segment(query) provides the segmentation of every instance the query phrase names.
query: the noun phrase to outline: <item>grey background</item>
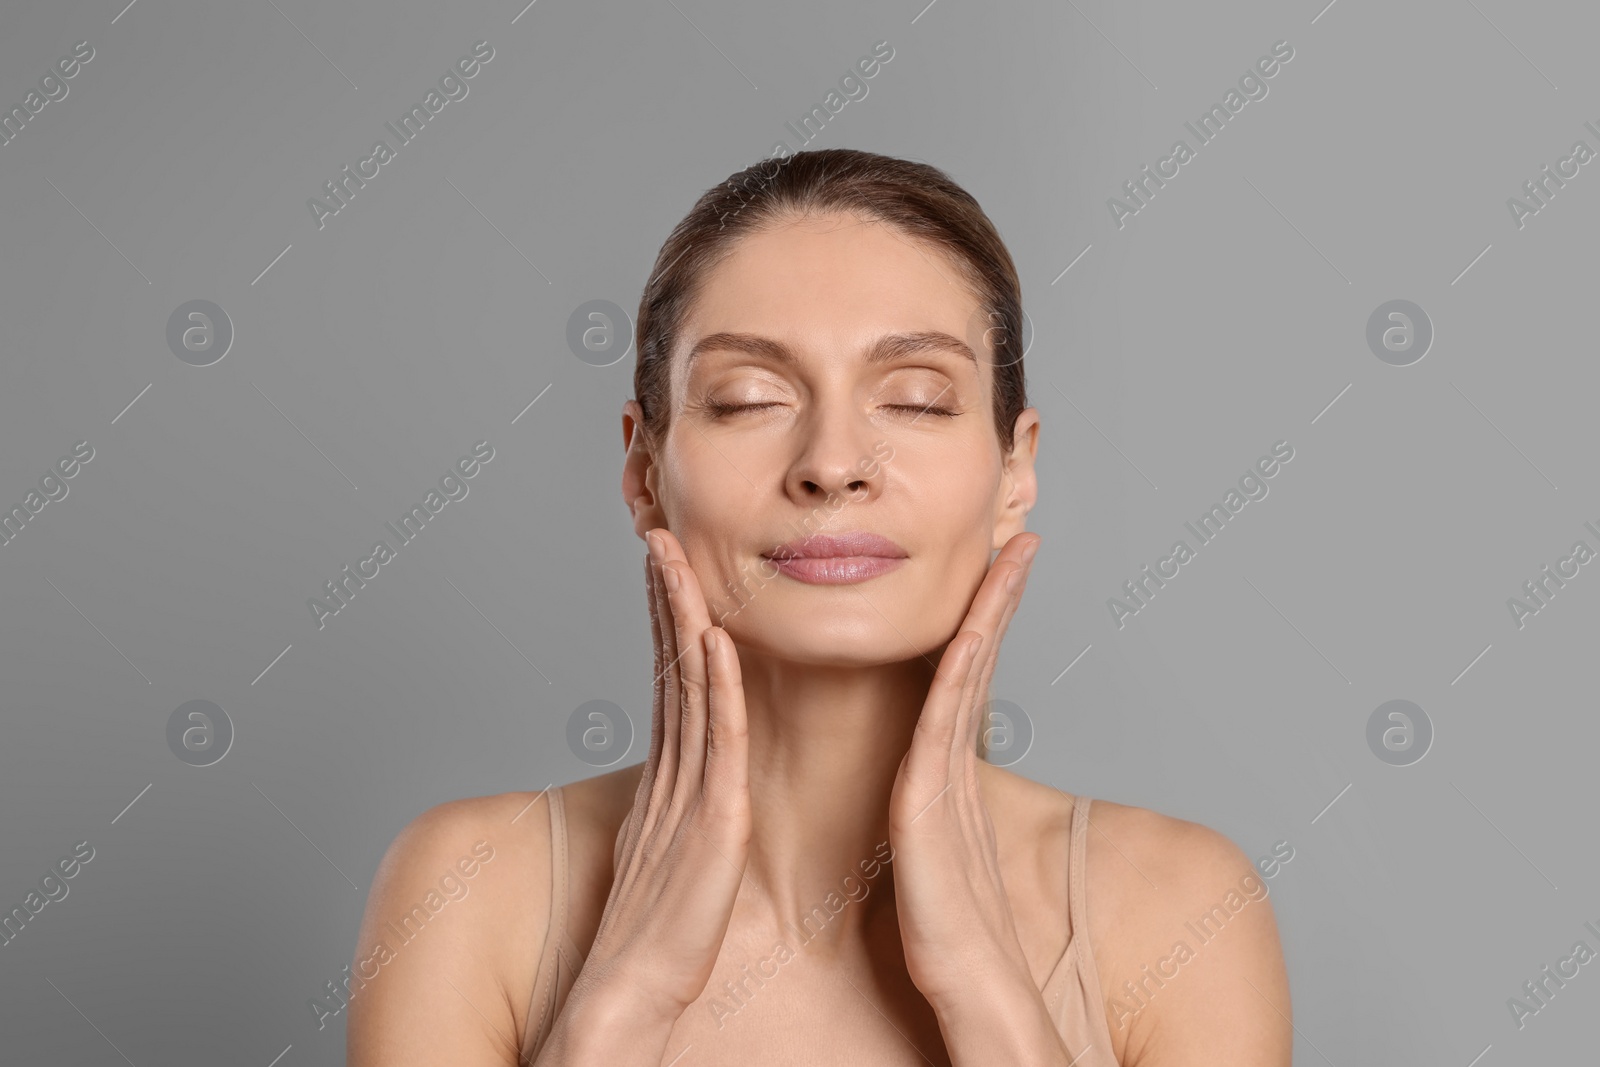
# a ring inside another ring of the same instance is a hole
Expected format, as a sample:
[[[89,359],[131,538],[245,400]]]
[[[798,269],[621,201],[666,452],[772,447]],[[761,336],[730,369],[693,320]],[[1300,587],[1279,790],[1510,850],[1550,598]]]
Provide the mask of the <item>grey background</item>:
[[[657,247],[699,193],[772,148],[879,39],[895,56],[809,145],[860,147],[940,165],[985,205],[1018,261],[1035,338],[1028,360],[1031,399],[1042,410],[1040,554],[993,692],[1026,710],[1036,737],[1018,773],[1215,826],[1255,857],[1287,839],[1296,856],[1270,883],[1291,973],[1298,1063],[1532,1064],[1593,1055],[1600,982],[1590,965],[1520,1030],[1505,1003],[1600,921],[1592,780],[1599,565],[1589,565],[1520,630],[1505,602],[1597,525],[1593,261],[1600,164],[1589,165],[1519,230],[1505,202],[1600,121],[1595,9],[1575,3],[1439,2],[933,4],[534,3],[198,2],[8,4],[0,18],[0,104],[11,107],[81,39],[96,55],[0,154],[0,501],[9,509],[80,439],[96,456],[0,555],[0,902],[10,909],[80,839],[97,854],[0,955],[0,1016],[8,1062],[311,1065],[343,1062],[343,1015],[319,1032],[306,1002],[350,960],[365,896],[382,851],[407,820],[441,800],[572,781],[596,773],[566,746],[567,716],[585,700],[614,700],[647,735],[650,655],[635,539],[619,496],[621,403],[631,392],[632,356],[596,369],[566,347],[567,316],[594,298],[634,310]],[[482,438],[497,451],[469,488],[321,631],[305,605]],[[1269,488],[1120,630],[1105,604],[1280,439],[1296,450]],[[482,38],[495,59],[321,231],[304,204]],[[1120,230],[1105,203],[1283,38],[1296,52],[1257,99]],[[1368,315],[1397,297],[1425,308],[1437,333],[1427,357],[1406,368],[1381,363],[1364,341]],[[167,749],[167,717],[194,698],[224,707],[237,733],[225,759],[197,769]],[[168,315],[194,298],[222,305],[237,335],[221,362],[194,368],[166,347]],[[1420,704],[1437,734],[1422,762],[1390,767],[1365,742],[1371,711],[1395,697]]]

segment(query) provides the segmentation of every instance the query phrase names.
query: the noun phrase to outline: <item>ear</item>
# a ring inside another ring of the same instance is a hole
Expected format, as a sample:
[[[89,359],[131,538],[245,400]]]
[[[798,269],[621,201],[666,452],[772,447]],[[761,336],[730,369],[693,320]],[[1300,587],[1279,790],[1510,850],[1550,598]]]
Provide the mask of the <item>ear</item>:
[[[993,551],[998,551],[1014,536],[1026,529],[1026,517],[1037,501],[1037,480],[1035,468],[1039,429],[1039,414],[1036,408],[1029,407],[1019,414],[1015,423],[1013,448],[1004,460],[1000,487],[996,502],[995,525]]]
[[[622,427],[625,451],[622,479],[622,493],[624,501],[631,513],[636,534],[642,541],[650,530],[669,526],[654,489],[656,467],[647,445],[643,425],[642,407],[637,400],[631,399],[625,402],[622,414]]]

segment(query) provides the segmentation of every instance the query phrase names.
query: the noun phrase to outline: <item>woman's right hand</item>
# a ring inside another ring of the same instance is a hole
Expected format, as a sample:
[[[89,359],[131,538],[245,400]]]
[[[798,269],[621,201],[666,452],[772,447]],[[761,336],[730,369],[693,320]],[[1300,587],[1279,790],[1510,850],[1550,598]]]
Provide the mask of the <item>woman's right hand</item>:
[[[585,984],[619,982],[635,1011],[675,1020],[704,990],[720,951],[747,860],[753,825],[749,791],[747,718],[737,653],[727,631],[711,625],[702,590],[676,538],[662,527],[646,534],[652,547],[644,565],[655,655],[651,747],[630,813],[619,830],[614,852],[614,879],[596,937],[577,980]]]

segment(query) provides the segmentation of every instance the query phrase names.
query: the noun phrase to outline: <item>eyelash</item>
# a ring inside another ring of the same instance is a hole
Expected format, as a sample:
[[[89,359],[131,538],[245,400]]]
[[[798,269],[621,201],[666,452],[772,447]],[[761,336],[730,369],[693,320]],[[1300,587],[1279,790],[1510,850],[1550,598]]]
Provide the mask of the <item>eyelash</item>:
[[[779,406],[776,402],[742,405],[727,404],[714,401],[707,401],[704,407],[713,418],[720,418],[728,414]],[[884,405],[891,409],[915,411],[919,413],[941,417],[955,417],[959,412],[943,407],[924,407],[920,405]]]

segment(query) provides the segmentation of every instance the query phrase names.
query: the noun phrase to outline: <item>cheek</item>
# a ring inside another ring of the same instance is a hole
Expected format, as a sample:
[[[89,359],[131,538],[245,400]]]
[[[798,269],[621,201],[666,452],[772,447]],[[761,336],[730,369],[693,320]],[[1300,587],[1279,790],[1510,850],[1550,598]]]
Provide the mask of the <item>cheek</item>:
[[[699,552],[719,553],[723,546],[749,539],[754,517],[750,507],[755,490],[726,459],[716,458],[715,465],[697,465],[691,469],[678,469],[662,487],[662,502],[671,528],[688,553],[692,542]],[[690,553],[691,562],[696,562],[694,555]]]
[[[753,530],[761,528],[751,504],[753,490],[725,460],[717,459],[721,472],[699,464],[675,469],[663,481],[660,491],[667,524],[679,542],[701,587],[714,623],[720,600],[728,600],[727,583],[739,578],[741,568],[752,571],[754,563],[743,558],[748,553]]]
[[[975,446],[965,449],[941,442],[935,447],[925,445],[917,448],[896,446],[894,457],[880,468],[888,500],[897,497],[914,510],[930,532],[943,531],[942,540],[953,547],[970,536],[983,541],[992,519],[999,490],[998,461]]]

